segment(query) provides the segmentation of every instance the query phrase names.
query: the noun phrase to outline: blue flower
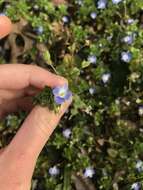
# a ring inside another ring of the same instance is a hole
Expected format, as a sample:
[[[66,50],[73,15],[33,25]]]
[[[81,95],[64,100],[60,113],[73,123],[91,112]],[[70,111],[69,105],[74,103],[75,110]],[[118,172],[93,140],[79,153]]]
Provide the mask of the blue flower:
[[[63,103],[71,97],[72,95],[71,91],[69,91],[68,86],[66,83],[64,86],[59,86],[54,88],[52,91],[54,95],[54,99],[56,103],[60,105],[61,104]]]
[[[123,0],[112,0],[113,4],[117,4],[121,2]]]
[[[62,20],[66,25],[69,21],[69,20],[68,16],[64,16],[63,15]]]
[[[55,176],[59,175],[60,171],[56,166],[52,166],[54,167],[49,168],[49,173],[51,176]]]
[[[85,178],[89,178],[87,177],[92,178],[95,173],[95,170],[91,167],[87,167],[84,172],[84,174],[83,174]]]
[[[44,30],[43,26],[40,26],[36,28],[36,33],[40,35],[41,34],[45,31]]]
[[[133,24],[135,21],[135,20],[130,18],[130,19],[127,20],[128,25],[129,24]]]
[[[71,133],[71,129],[67,128],[68,129],[63,130],[63,136],[68,139],[69,137],[70,139]]]
[[[132,58],[132,54],[129,52],[122,52],[121,55],[121,60],[127,63],[129,63],[130,62]]]
[[[93,64],[96,64],[97,59],[95,55],[89,55],[88,57],[88,61]]]
[[[96,12],[92,12],[91,11],[90,16],[92,19],[96,19],[97,15]]]
[[[107,0],[99,0],[97,4],[98,9],[105,9],[107,4]]]
[[[103,83],[107,83],[109,80],[111,76],[111,74],[109,73],[105,73],[102,75],[102,79]]]
[[[133,183],[131,187],[132,190],[141,190],[141,184],[138,182],[134,183]]]
[[[128,44],[132,44],[133,42],[133,35],[129,35],[127,36],[126,36],[122,39],[123,41],[124,42]]]
[[[95,94],[95,90],[96,92],[95,88],[91,88],[93,87],[89,88],[89,92],[91,95]]]
[[[143,162],[140,160],[138,160],[135,167],[138,172],[142,172],[143,170]]]

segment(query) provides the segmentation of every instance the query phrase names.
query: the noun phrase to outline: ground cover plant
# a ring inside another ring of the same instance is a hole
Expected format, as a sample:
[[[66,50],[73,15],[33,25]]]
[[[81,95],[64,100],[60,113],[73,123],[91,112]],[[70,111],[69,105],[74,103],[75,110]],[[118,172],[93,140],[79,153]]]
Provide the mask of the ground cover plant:
[[[31,0],[0,0],[0,12],[9,16],[14,24],[13,32],[7,37],[0,41],[0,64],[11,64],[16,62],[27,64],[36,64],[55,73],[62,75],[68,79],[70,89],[73,94],[73,102],[71,107],[65,115],[49,141],[43,150],[38,160],[32,183],[32,190],[113,190],[127,190],[131,189],[138,190],[143,189],[143,0],[76,0],[65,2],[63,1]],[[27,114],[21,110],[16,114],[7,115],[6,119],[0,122],[0,146],[3,147],[9,142],[16,132],[19,126]],[[35,99],[35,103],[39,103],[43,105],[48,105],[46,89]]]

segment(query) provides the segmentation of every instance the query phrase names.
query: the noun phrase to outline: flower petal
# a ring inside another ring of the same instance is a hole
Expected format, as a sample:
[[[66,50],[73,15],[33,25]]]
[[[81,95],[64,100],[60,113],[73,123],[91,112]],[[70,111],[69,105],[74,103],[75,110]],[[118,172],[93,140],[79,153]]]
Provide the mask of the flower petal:
[[[65,101],[64,98],[63,98],[56,96],[54,98],[55,102],[59,105],[63,103]]]
[[[52,89],[52,91],[54,95],[58,95],[61,87],[56,87]]]
[[[68,84],[66,84],[61,87],[62,88],[66,91],[68,90]]]
[[[68,91],[65,96],[64,99],[67,100],[72,96],[72,92],[70,91]]]
[[[64,84],[66,85],[58,86],[52,89],[52,91],[55,96],[58,95],[59,95],[60,91],[67,91],[68,89],[68,84]]]

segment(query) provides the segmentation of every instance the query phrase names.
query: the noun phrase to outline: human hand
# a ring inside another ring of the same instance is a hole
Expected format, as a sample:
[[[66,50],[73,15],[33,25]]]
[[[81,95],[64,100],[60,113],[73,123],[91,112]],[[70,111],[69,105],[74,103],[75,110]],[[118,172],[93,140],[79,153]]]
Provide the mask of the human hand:
[[[12,140],[9,145],[0,151],[0,190],[29,190],[31,185],[31,180],[37,158],[43,147],[57,125],[60,119],[71,103],[72,98],[61,105],[60,111],[57,113],[46,108],[38,106],[32,107],[32,96],[41,90],[46,85],[52,88],[58,86],[63,85],[68,82],[64,77],[58,76],[47,71],[37,66],[28,65],[20,64],[8,64],[4,65],[0,65],[0,117],[2,118],[6,116],[9,112],[16,112],[20,108],[27,110],[32,110],[28,116],[25,120],[20,129]],[[6,35],[10,32],[12,28],[12,24],[8,18],[4,16],[0,16],[0,39]]]

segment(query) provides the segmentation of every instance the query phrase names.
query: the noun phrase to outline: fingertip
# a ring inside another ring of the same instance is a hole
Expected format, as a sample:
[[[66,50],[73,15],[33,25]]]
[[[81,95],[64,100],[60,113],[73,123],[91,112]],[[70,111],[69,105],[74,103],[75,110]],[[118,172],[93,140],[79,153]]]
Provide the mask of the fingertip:
[[[1,14],[0,17],[0,38],[2,38],[9,34],[12,30],[12,23],[10,19],[6,16],[3,14]]]
[[[46,86],[48,86],[52,88],[59,86],[62,86],[66,84],[68,85],[68,80],[62,76],[52,73],[45,69],[36,65],[27,65],[28,71],[30,76],[29,79],[31,81],[29,81],[31,85],[36,87],[44,89],[43,88]]]
[[[59,76],[59,85],[62,85],[60,86],[67,84],[68,86],[68,80],[65,78],[61,76]]]

